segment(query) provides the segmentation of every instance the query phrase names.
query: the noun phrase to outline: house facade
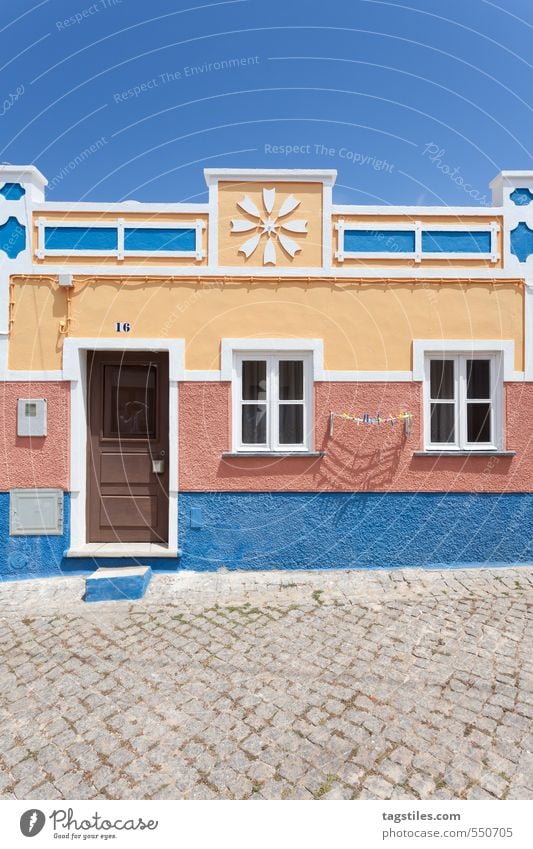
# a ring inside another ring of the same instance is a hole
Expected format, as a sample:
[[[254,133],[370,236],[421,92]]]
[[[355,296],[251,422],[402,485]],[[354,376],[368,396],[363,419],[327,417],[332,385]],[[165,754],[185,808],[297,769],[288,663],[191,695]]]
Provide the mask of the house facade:
[[[159,569],[348,568],[532,563],[533,559],[533,431],[529,417],[533,407],[533,172],[502,172],[492,181],[492,207],[405,207],[340,205],[334,201],[335,171],[206,169],[208,200],[204,203],[71,203],[46,201],[44,177],[35,167],[0,166],[0,367],[2,380],[0,478],[0,575],[7,580],[90,571],[97,565],[147,564]]]

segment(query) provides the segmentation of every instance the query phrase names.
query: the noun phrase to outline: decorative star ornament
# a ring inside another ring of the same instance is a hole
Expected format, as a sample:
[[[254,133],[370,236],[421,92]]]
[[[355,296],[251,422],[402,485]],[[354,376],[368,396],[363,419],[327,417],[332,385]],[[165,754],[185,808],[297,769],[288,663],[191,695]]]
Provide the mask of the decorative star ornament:
[[[287,235],[284,231],[291,233],[307,233],[307,220],[295,219],[286,220],[301,203],[291,195],[282,203],[277,215],[273,213],[276,197],[276,188],[271,189],[263,189],[262,194],[263,204],[266,214],[261,213],[255,203],[246,195],[236,205],[256,221],[252,222],[244,219],[231,219],[231,233],[244,233],[254,230],[258,231],[239,247],[239,252],[244,253],[247,259],[253,254],[263,239],[264,244],[263,255],[263,265],[271,264],[275,265],[277,261],[276,240],[292,259],[301,248],[299,244]]]

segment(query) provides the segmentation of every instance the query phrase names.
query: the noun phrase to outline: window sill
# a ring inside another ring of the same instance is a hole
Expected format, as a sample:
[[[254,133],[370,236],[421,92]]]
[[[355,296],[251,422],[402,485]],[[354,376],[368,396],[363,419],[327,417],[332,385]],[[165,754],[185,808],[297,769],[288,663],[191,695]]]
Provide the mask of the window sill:
[[[483,457],[491,456],[502,457],[514,457],[517,453],[514,451],[508,451],[495,449],[481,450],[461,450],[430,450],[413,452],[413,456],[418,457],[474,457],[478,456]]]
[[[289,451],[285,452],[279,451],[245,451],[241,452],[223,452],[221,456],[224,459],[237,458],[248,458],[277,457],[281,458],[288,457],[293,458],[297,457],[308,458],[320,458],[325,456],[326,452],[321,451],[317,452],[303,451]]]

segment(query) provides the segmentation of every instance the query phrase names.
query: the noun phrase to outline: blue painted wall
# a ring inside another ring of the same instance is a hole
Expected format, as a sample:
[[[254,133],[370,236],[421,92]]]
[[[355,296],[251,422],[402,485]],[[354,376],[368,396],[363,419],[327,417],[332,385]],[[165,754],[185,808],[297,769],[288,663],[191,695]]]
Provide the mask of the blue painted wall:
[[[182,553],[180,568],[195,570],[213,570],[221,567],[247,569],[336,568],[424,566],[494,565],[533,562],[533,494],[359,493],[184,493],[179,494],[179,542]],[[201,514],[201,527],[191,527],[191,508],[197,508],[195,524]]]
[[[116,229],[99,227],[86,228],[82,227],[45,227],[45,249],[50,250],[116,250],[118,243],[118,233]]]
[[[533,563],[533,494],[405,493],[186,493],[179,494],[179,543],[182,553],[180,558],[105,561],[105,565],[133,565],[141,562],[158,571],[236,569],[299,569],[360,568],[492,566]],[[63,536],[9,537],[9,493],[0,493],[0,581],[92,573],[101,563],[91,558],[67,559],[62,556],[69,545],[70,521],[70,498],[65,494]]]
[[[166,252],[175,251],[194,251],[196,247],[196,230],[188,228],[124,228],[124,247],[126,251],[162,251]]]
[[[68,546],[68,542],[70,535],[70,498],[68,494],[64,494],[64,521],[63,534],[59,536],[9,536],[9,492],[0,492],[0,580],[9,580],[58,576],[63,575],[62,564],[63,553]]]
[[[344,250],[350,252],[361,252],[365,253],[376,252],[414,252],[415,248],[415,235],[413,231],[408,231],[396,230],[392,231],[382,230],[346,230],[344,234]]]
[[[491,247],[491,231],[444,231],[428,231],[422,232],[422,252],[439,253],[490,253]]]

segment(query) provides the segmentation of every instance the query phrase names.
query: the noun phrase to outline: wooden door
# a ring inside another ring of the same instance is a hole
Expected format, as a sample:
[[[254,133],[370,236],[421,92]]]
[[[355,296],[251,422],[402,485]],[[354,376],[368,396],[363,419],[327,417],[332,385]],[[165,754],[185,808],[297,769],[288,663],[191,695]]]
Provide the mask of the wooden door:
[[[88,354],[88,449],[87,542],[168,542],[168,420],[168,354],[146,352],[94,352]]]

